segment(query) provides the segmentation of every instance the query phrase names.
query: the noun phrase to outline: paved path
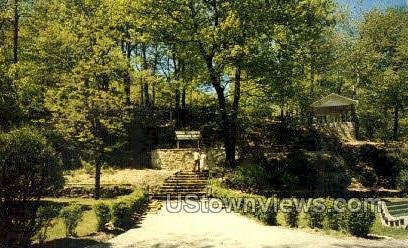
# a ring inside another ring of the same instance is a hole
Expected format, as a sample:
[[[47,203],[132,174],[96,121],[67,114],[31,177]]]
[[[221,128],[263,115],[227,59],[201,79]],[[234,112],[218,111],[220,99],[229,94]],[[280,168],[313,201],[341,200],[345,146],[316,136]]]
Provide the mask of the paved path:
[[[408,241],[392,240],[384,240],[378,241],[354,238],[335,238],[320,234],[313,234],[304,232],[300,230],[277,227],[265,226],[249,218],[233,213],[227,213],[223,210],[209,213],[189,213],[185,209],[177,213],[171,213],[165,205],[157,214],[148,214],[139,228],[133,229],[110,240],[110,247],[119,248],[135,247],[139,248],[146,247],[164,248],[189,247],[198,247],[202,248],[219,247],[229,247],[233,248],[246,247],[260,247],[264,248],[271,247],[314,247],[356,247],[360,248],[371,247],[408,247]],[[195,207],[202,206],[204,204],[195,205]],[[177,206],[173,202],[173,206]]]

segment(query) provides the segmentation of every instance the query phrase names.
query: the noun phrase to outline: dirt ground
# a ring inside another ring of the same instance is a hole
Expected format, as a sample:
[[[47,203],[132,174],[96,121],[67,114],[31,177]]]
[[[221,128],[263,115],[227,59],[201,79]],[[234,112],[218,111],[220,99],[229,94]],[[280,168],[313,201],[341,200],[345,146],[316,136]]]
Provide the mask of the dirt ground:
[[[136,170],[138,169],[122,169],[120,170],[108,169],[102,171],[101,182],[102,185],[117,184],[129,184],[138,188],[143,187],[149,186],[150,188],[155,189],[159,187],[163,184],[164,180],[174,174],[176,171],[146,169]],[[67,185],[77,184],[86,185],[93,185],[95,180],[93,173],[89,173],[85,170],[78,170],[74,171],[71,171],[66,174],[65,177]]]

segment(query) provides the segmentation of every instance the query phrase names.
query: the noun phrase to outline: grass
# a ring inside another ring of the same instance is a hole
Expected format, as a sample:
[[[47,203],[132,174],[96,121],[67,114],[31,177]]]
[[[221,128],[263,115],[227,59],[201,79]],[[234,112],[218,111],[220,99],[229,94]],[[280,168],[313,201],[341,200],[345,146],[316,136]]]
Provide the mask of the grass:
[[[54,204],[58,205],[65,206],[72,204],[76,204],[83,205],[85,210],[83,217],[76,230],[78,238],[85,237],[95,235],[97,232],[97,221],[96,216],[92,208],[96,204],[102,201],[112,201],[115,199],[103,200],[97,200],[85,198],[45,198],[44,201]],[[75,239],[66,239],[65,232],[65,226],[63,220],[58,217],[51,221],[52,224],[47,231],[47,243],[52,242],[59,240],[64,244],[67,240],[71,241],[68,243],[77,243],[73,241]],[[39,242],[35,238],[34,243]],[[70,246],[69,244],[66,245]]]
[[[383,226],[378,215],[377,215],[373,226],[371,230],[371,233],[376,235],[383,236],[387,236],[398,239],[408,239],[408,231],[407,229],[403,229],[393,228]]]
[[[88,236],[97,232],[96,227],[97,222],[96,217],[96,216],[93,210],[88,210],[84,212],[84,213],[82,221],[79,224],[76,230],[78,237],[81,237]],[[47,235],[48,233],[48,239],[46,240],[53,240],[63,238],[65,238],[65,227],[63,222],[61,218],[56,218],[53,222],[54,226],[48,230]]]

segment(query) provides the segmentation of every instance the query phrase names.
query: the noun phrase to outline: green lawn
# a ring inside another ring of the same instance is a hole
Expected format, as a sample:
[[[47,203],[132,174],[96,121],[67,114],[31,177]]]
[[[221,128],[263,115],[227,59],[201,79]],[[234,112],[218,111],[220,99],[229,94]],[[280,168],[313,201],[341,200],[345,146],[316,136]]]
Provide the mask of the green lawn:
[[[375,222],[371,231],[371,233],[381,236],[387,236],[392,237],[398,239],[408,239],[408,230],[406,229],[402,229],[386,227],[382,225],[380,219],[378,215],[377,216]]]
[[[102,201],[111,201],[114,199],[105,200],[97,200],[85,198],[45,198],[44,201],[54,204],[65,206],[71,204],[76,204],[83,205],[85,209],[83,217],[76,230],[78,237],[79,238],[94,235],[97,233],[97,221],[96,216],[92,208],[92,206]],[[61,239],[65,239],[65,227],[62,219],[57,217],[52,222],[52,226],[48,229],[47,234],[47,242]],[[34,243],[38,243],[38,240],[34,238]]]

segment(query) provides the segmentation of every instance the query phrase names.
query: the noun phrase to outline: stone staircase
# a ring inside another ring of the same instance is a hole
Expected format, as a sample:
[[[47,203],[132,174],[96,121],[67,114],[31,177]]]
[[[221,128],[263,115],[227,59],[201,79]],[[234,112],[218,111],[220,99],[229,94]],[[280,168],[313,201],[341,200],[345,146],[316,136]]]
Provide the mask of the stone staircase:
[[[165,200],[169,199],[173,200],[182,198],[183,200],[186,195],[193,195],[201,198],[207,195],[206,189],[207,190],[208,179],[209,177],[208,171],[197,172],[187,171],[179,171],[172,176],[165,180],[164,184],[158,191],[151,194],[152,199],[159,200]]]
[[[390,202],[382,201],[380,206],[381,214],[380,212],[381,220],[381,221],[384,226],[407,229],[408,227],[408,201],[404,201]]]

